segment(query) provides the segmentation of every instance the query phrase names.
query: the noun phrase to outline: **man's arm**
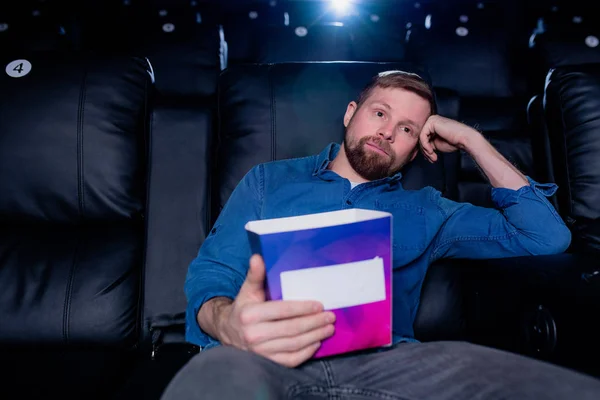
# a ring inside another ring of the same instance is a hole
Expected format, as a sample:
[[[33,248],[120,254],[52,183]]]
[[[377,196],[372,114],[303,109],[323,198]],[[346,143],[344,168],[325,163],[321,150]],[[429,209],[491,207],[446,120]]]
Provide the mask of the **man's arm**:
[[[190,264],[185,286],[188,303],[186,314],[186,340],[205,348],[212,347],[220,343],[253,352],[287,367],[295,367],[310,358],[318,349],[321,342],[332,335],[334,331],[335,314],[329,311],[323,311],[323,305],[314,301],[266,301],[264,290],[265,266],[261,256],[252,255],[244,226],[248,221],[261,218],[263,203],[263,166],[258,166],[250,171],[237,186],[224,208],[195,260]]]
[[[445,257],[486,258],[540,254],[551,254],[563,252],[569,245],[571,238],[570,232],[558,214],[546,198],[556,192],[556,185],[548,185],[540,184],[525,176],[509,162],[477,131],[465,125],[449,119],[433,115],[427,122],[421,134],[420,141],[424,155],[433,163],[438,159],[435,151],[449,152],[459,149],[465,150],[476,162],[492,185],[492,199],[496,205],[495,209],[477,207],[467,203],[457,203],[441,197],[439,193],[432,192],[433,200],[446,220],[436,239],[432,259]]]
[[[528,179],[513,165],[509,162],[477,131],[473,131],[473,134],[465,137],[463,145],[460,145],[474,160],[481,169],[490,183],[495,188],[504,188],[517,190],[529,184]]]
[[[437,155],[434,151],[451,152],[461,149],[468,153],[482,170],[493,187],[517,190],[529,184],[528,179],[515,167],[509,162],[476,130],[468,126],[453,120],[439,116],[433,115],[428,120],[424,126],[420,135],[419,142],[424,155],[431,162],[437,161]]]
[[[204,332],[211,337],[222,342],[223,339],[219,333],[220,330],[219,325],[225,315],[224,314],[233,303],[232,299],[225,297],[216,297],[209,300],[202,305],[197,315],[197,322]]]
[[[261,171],[257,166],[248,172],[233,192],[195,258],[189,266],[184,289],[188,303],[186,311],[186,340],[203,347],[210,347],[217,344],[216,329],[218,312],[228,301],[232,302],[246,278],[251,252],[244,228],[246,222],[260,218],[262,204]],[[201,326],[198,313],[201,306],[203,308]]]

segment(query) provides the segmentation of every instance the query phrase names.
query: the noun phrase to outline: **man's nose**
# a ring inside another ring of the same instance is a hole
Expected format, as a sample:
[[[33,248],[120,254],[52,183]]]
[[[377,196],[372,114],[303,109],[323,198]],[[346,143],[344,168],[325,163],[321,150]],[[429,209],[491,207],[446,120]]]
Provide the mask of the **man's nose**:
[[[381,126],[378,131],[378,135],[382,137],[383,139],[387,140],[391,140],[393,137],[393,128],[390,124],[386,124],[382,126]]]

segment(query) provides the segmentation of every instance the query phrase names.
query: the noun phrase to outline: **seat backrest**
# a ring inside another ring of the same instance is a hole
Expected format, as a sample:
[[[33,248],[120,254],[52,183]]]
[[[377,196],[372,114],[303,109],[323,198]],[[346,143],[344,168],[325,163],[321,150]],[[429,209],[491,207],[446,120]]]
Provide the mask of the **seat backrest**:
[[[543,114],[549,140],[554,177],[560,188],[557,193],[558,207],[560,213],[570,228],[573,235],[571,250],[600,253],[600,64],[587,64],[562,67],[556,68],[549,73],[543,100],[544,109]]]
[[[270,161],[318,154],[328,143],[342,141],[344,136],[343,115],[349,102],[356,99],[361,89],[379,72],[392,69],[415,70],[426,76],[423,71],[410,64],[394,63],[346,63],[342,62],[322,63],[316,62],[241,66],[231,67],[222,74],[219,83],[219,145],[213,221],[237,184],[248,170],[257,164]],[[404,170],[403,185],[410,189],[429,185],[446,192],[446,177],[443,162],[430,164],[420,155]]]
[[[144,248],[144,219],[146,211],[147,147],[150,113],[149,108],[152,85],[147,61],[137,58],[81,58],[38,53],[17,59],[2,53],[0,81],[0,239],[0,281],[4,283],[0,296],[0,343],[103,345],[128,348],[137,344],[139,329],[140,272],[143,268]]]
[[[77,224],[140,220],[145,208],[145,151],[147,138],[148,96],[152,89],[146,61],[142,59],[71,58],[64,56],[52,61],[53,52],[16,59],[2,54],[3,72],[0,76],[1,95],[0,100],[1,123],[0,146],[0,181],[3,189],[0,198],[0,222]]]

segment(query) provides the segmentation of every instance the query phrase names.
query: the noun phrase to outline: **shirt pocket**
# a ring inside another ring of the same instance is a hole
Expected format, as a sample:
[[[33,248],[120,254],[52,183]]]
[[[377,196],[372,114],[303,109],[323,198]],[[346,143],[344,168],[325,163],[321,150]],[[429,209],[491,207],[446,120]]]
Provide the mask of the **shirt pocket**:
[[[420,206],[404,201],[392,202],[384,202],[377,200],[376,205],[377,209],[392,214],[393,240],[393,253],[394,267],[405,265],[413,261],[422,254],[428,246],[426,216],[424,208]]]

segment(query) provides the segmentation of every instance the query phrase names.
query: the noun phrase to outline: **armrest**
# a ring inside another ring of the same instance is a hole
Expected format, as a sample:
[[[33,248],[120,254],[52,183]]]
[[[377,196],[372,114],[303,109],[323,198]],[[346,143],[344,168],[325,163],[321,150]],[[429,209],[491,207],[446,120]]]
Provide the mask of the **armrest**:
[[[465,270],[459,262],[439,261],[430,266],[425,277],[421,291],[419,306],[413,327],[415,338],[423,342],[438,340],[467,340],[466,324],[467,308],[472,302],[468,300],[469,292],[465,286],[466,281],[464,276]]]
[[[600,366],[597,361],[600,354],[600,325],[597,320],[600,315],[600,264],[592,255],[574,254],[561,254],[549,256],[538,256],[480,260],[444,260],[447,269],[463,268],[460,273],[463,299],[469,299],[463,308],[467,339],[472,342],[516,352],[595,374],[600,373]]]

